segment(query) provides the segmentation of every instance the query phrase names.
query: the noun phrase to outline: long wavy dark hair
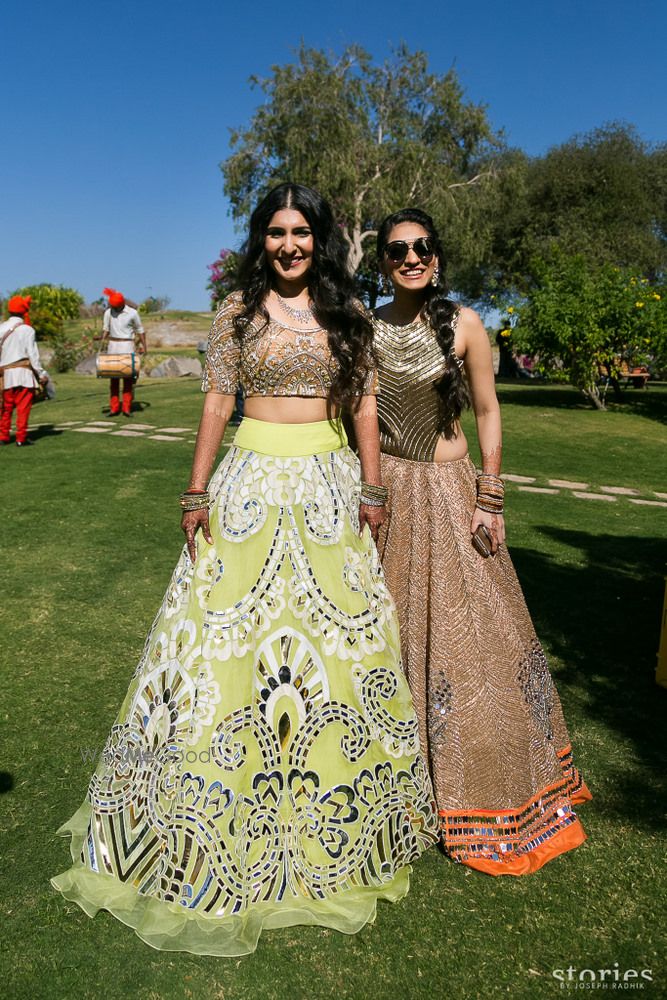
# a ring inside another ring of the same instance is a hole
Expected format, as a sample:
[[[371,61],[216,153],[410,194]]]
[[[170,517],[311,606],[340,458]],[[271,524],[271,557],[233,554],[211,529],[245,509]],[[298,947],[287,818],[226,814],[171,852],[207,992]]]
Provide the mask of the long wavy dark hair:
[[[447,369],[441,379],[434,386],[439,396],[440,424],[439,430],[448,440],[453,437],[455,424],[461,416],[462,411],[470,405],[470,397],[464,377],[453,357],[454,339],[453,319],[458,306],[448,297],[449,292],[445,275],[445,256],[439,235],[431,217],[419,209],[407,208],[396,212],[385,218],[379,228],[377,238],[377,260],[382,261],[390,232],[397,225],[407,222],[417,224],[425,230],[433,242],[439,265],[439,275],[437,285],[429,284],[426,290],[426,299],[421,314],[435,332],[438,343],[447,361]]]
[[[361,399],[369,367],[375,362],[372,345],[373,335],[371,323],[356,301],[354,285],[348,266],[348,247],[328,203],[317,191],[299,184],[285,183],[272,189],[256,207],[251,216],[249,233],[243,252],[238,281],[241,290],[244,308],[234,320],[236,335],[242,340],[254,316],[262,316],[268,323],[269,315],[263,301],[274,284],[264,248],[266,232],[275,213],[287,208],[301,212],[313,233],[314,249],[311,266],[308,272],[308,286],[316,321],[327,332],[329,348],[338,368],[329,393],[330,402],[354,407]]]

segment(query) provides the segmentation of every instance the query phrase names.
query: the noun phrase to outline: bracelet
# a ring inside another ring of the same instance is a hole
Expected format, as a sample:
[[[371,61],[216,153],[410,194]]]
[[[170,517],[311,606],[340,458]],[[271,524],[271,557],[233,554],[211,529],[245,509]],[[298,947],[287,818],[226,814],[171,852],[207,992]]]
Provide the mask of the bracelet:
[[[181,501],[180,506],[184,512],[191,512],[209,509],[209,504],[208,499],[190,503],[186,501]]]
[[[364,480],[361,483],[362,492],[363,496],[383,502],[378,505],[384,505],[388,499],[389,495],[389,491],[387,487],[379,485],[366,483]]]
[[[504,494],[505,488],[503,480],[498,476],[491,474],[485,474],[483,473],[476,476],[477,497],[476,507],[481,510],[488,513],[500,515],[504,514]]]
[[[384,507],[386,504],[386,500],[381,500],[373,498],[367,497],[362,493],[360,501],[362,504],[373,507]]]
[[[479,498],[476,503],[476,507],[481,510],[493,514],[502,515],[504,512],[504,508],[502,503],[498,506],[489,504],[484,501],[484,499],[481,503]]]
[[[180,494],[179,503],[184,512],[190,512],[205,509],[210,506],[210,496],[208,490],[189,490]]]
[[[487,474],[479,474],[476,480],[478,493],[483,492],[487,492],[494,495],[498,494],[503,496],[505,487],[503,480],[499,477]]]

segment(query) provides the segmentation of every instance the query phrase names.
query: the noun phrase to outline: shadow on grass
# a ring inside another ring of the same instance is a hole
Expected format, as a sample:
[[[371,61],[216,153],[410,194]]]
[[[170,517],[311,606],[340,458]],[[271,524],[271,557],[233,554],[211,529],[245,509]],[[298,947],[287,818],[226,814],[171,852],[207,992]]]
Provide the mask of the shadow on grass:
[[[4,771],[0,771],[0,795],[11,791],[14,787],[14,778],[12,774]]]
[[[44,438],[56,436],[60,436],[63,432],[62,430],[56,428],[56,424],[42,424],[39,426],[34,428],[29,428],[28,437],[33,440],[37,440]]]
[[[606,536],[547,526],[537,528],[547,537],[581,552],[588,559],[585,567],[554,563],[547,554],[512,548],[512,557],[532,612],[537,633],[564,665],[556,681],[582,693],[586,714],[609,729],[612,738],[633,743],[634,757],[624,747],[609,767],[622,760],[618,770],[618,783],[613,796],[598,804],[604,812],[631,817],[650,829],[664,829],[661,805],[665,803],[667,760],[663,735],[666,692],[655,684],[655,669],[664,586],[664,553],[654,538]],[[595,796],[594,776],[589,776]]]
[[[134,399],[131,405],[131,412],[142,412],[146,409],[150,408],[152,404],[147,401]],[[106,416],[112,416],[109,404],[102,406],[102,413]]]
[[[608,408],[610,412],[629,413],[667,424],[667,392],[658,390],[650,386],[643,390],[626,389],[623,393],[623,401],[620,405],[608,399]]]
[[[555,385],[548,385],[543,383],[501,379],[496,381],[496,393],[501,405],[514,405],[547,408],[591,410],[591,405],[586,400],[581,392],[569,386]]]
[[[570,386],[520,382],[513,380],[498,380],[496,384],[496,392],[501,405],[515,405],[547,409],[552,408],[593,412],[593,407],[584,397],[582,393]],[[609,412],[631,414],[663,423],[667,422],[667,392],[664,386],[650,386],[644,389],[623,388],[621,403],[614,402],[611,391],[607,393],[606,403]]]

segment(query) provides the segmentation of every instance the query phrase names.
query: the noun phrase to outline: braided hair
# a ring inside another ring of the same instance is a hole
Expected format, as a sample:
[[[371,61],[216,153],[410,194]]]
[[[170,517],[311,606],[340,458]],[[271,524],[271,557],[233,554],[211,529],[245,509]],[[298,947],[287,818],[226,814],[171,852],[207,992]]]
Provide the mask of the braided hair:
[[[312,231],[314,242],[313,260],[308,275],[308,286],[316,320],[327,333],[329,349],[338,366],[329,393],[330,402],[356,407],[363,394],[369,367],[374,358],[372,324],[357,303],[353,281],[347,264],[348,248],[327,201],[315,190],[296,183],[284,183],[272,189],[254,209],[238,277],[244,308],[234,320],[236,336],[241,340],[254,315],[261,315],[267,323],[270,317],[263,303],[272,286],[272,277],[267,264],[264,246],[266,232],[275,213],[285,208],[294,209],[303,215]]]
[[[408,222],[418,225],[424,229],[433,243],[439,266],[439,274],[436,286],[429,283],[426,289],[426,298],[421,315],[429,324],[435,333],[437,341],[447,362],[447,368],[441,379],[434,385],[439,397],[440,424],[438,429],[448,440],[454,436],[454,428],[463,410],[470,405],[470,396],[461,370],[454,357],[454,332],[453,322],[458,306],[448,296],[449,291],[445,277],[444,252],[436,227],[431,217],[419,209],[407,208],[393,213],[384,219],[379,228],[377,238],[377,259],[382,261],[390,232],[397,225]]]

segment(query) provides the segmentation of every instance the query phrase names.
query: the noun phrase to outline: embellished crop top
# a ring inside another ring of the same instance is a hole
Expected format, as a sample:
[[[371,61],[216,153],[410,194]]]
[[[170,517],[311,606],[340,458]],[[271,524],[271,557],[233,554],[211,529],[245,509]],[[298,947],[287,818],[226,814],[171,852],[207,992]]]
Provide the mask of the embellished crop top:
[[[379,360],[379,380],[378,413],[382,452],[409,460],[432,462],[441,432],[439,428],[440,422],[439,397],[436,386],[452,362],[462,369],[463,361],[451,350],[450,359],[446,358],[430,325],[420,318],[405,326],[396,326],[373,316],[375,350]],[[460,313],[458,308],[452,320],[452,328],[456,329]]]
[[[236,336],[233,320],[243,309],[241,292],[235,291],[227,297],[214,319],[209,336],[201,388],[203,392],[212,391],[224,394],[234,394],[240,386],[245,396],[294,396],[327,398],[337,370],[337,363],[330,351],[327,334],[323,328],[302,329],[288,326],[273,318],[253,317],[241,339]],[[378,378],[374,368],[368,371],[363,394],[376,394]]]

